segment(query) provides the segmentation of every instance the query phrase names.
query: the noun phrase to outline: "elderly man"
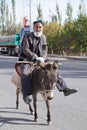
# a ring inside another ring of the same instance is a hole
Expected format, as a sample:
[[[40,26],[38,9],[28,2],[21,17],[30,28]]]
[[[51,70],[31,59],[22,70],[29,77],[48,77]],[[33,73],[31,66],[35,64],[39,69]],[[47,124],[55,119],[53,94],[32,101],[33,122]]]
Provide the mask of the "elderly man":
[[[46,58],[47,54],[47,50],[46,37],[43,33],[44,24],[43,24],[42,20],[38,20],[38,21],[33,22],[33,27],[34,31],[28,34],[25,34],[21,44],[21,48],[20,53],[19,60],[28,61],[32,61],[37,60],[44,61]],[[21,64],[21,79],[22,89],[23,97],[24,101],[28,104],[31,100],[30,101],[29,95],[33,94],[32,93],[31,79],[30,72],[30,65],[28,64]],[[68,88],[64,80],[63,81],[63,77],[62,79],[58,73],[58,78],[57,87],[59,91],[64,93],[65,96],[67,96],[76,92],[78,91],[76,89],[72,89]]]

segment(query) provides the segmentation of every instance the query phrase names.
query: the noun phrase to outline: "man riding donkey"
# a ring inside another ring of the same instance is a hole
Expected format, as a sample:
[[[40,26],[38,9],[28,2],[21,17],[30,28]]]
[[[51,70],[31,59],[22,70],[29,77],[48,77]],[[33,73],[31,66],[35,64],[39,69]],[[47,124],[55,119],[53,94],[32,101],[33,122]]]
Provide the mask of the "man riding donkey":
[[[34,31],[29,33],[30,34],[25,34],[22,41],[21,46],[19,58],[19,61],[33,61],[38,60],[44,62],[44,61],[46,58],[47,54],[47,50],[46,37],[43,33],[44,24],[42,20],[38,20],[38,21],[33,22],[33,27]],[[29,104],[32,100],[31,101],[30,95],[32,95],[32,88],[31,81],[31,77],[30,73],[31,73],[30,65],[28,64],[21,64],[21,81],[22,89],[23,99],[25,102],[25,103]],[[58,82],[57,80],[56,87],[57,87],[59,91],[64,93],[64,96],[68,96],[69,95],[77,92],[79,90],[73,89],[68,88],[65,82],[62,77],[61,77],[59,73],[58,72],[57,78],[58,76]]]

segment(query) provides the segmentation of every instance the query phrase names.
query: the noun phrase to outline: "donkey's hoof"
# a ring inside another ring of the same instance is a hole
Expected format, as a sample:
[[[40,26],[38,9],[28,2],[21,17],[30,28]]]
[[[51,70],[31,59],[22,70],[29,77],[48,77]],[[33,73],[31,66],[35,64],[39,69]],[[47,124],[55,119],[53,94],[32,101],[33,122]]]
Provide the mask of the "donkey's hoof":
[[[33,112],[32,110],[31,115],[34,115],[34,111]]]
[[[36,122],[38,122],[38,118],[37,118],[33,120]]]
[[[18,106],[16,106],[16,109],[18,109]]]
[[[47,121],[47,124],[50,125],[52,124],[52,121]]]

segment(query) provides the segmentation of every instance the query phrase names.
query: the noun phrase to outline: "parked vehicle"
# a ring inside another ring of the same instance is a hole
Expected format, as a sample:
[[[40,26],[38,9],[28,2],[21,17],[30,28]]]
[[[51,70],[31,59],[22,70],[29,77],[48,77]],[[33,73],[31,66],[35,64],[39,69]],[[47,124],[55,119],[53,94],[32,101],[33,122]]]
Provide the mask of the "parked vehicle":
[[[15,35],[4,36],[0,36],[0,52],[3,53],[8,53],[9,55],[13,55],[14,56],[19,54],[19,50],[20,40],[20,34],[13,34]]]
[[[19,54],[19,51],[20,45],[23,39],[25,33],[29,33],[33,31],[33,29],[31,29],[30,24],[29,26],[27,22],[29,21],[25,18],[27,17],[24,17],[23,21],[23,25],[24,24],[22,28],[20,28],[20,30],[19,34],[17,34],[6,36],[0,36],[0,52],[3,53],[8,53],[9,55],[13,55],[14,56]]]

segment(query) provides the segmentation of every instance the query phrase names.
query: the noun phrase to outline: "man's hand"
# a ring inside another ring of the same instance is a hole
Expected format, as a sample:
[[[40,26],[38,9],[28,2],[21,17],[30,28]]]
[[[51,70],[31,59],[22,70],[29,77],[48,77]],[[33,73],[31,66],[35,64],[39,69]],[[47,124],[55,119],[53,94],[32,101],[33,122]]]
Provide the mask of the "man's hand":
[[[36,61],[38,56],[35,54],[33,54],[32,59],[32,61]]]
[[[44,62],[44,58],[42,57],[38,57],[35,53],[32,58],[32,61],[39,61]]]
[[[37,57],[36,60],[39,61],[44,62],[44,58],[42,57]]]

